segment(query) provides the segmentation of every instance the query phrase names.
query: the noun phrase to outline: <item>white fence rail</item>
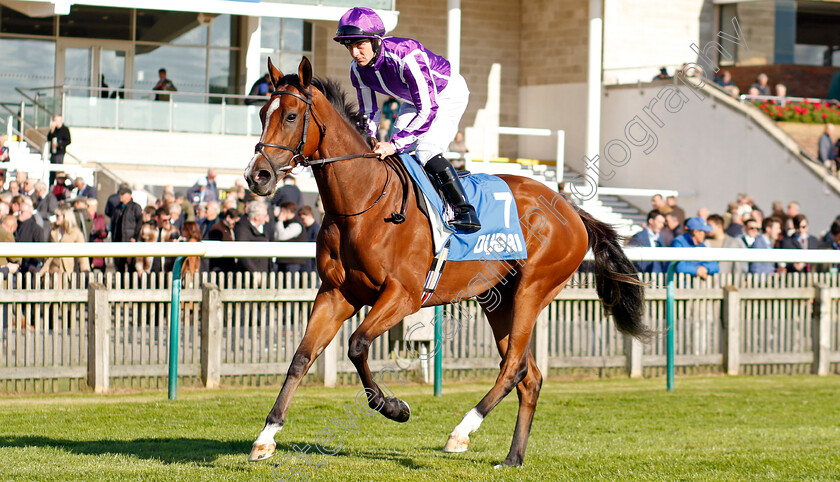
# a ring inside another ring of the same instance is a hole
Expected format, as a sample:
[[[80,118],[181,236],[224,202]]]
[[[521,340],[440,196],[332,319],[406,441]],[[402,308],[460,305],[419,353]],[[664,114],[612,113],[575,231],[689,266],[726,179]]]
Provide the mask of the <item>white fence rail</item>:
[[[75,275],[19,276],[0,282],[0,391],[57,391],[82,389],[96,380],[102,385],[165,387],[170,310],[169,277],[106,274],[91,279]],[[809,372],[827,374],[840,364],[840,275],[826,273],[812,274],[715,276],[706,281],[679,275],[676,292],[676,366],[685,372],[705,368],[727,373]],[[269,383],[281,379],[305,329],[318,281],[310,276],[271,275],[257,283],[250,273],[204,273],[185,281],[181,301],[178,366],[182,379],[212,387],[222,382],[241,384]],[[547,371],[577,369],[626,372],[634,376],[663,373],[666,349],[660,341],[645,346],[624,339],[605,315],[589,274],[582,273],[541,314],[534,337],[534,353]],[[171,256],[182,255],[280,257],[312,256],[312,243],[202,243],[3,244],[0,254],[11,256]],[[491,331],[475,301],[464,301],[459,309],[445,308],[459,323],[459,329],[443,344],[444,368],[452,374],[498,369],[498,357]],[[840,263],[840,251],[661,248],[629,248],[625,251],[635,260],[693,260]],[[347,358],[347,339],[366,314],[365,309],[346,323],[313,370],[323,381],[354,380],[352,365]],[[664,275],[644,275],[648,283],[645,322],[655,330],[666,330]],[[372,369],[397,366],[393,356],[406,348],[398,330],[382,336],[371,348]],[[408,372],[421,369],[417,359],[399,362]]]
[[[0,243],[0,256],[13,257],[73,257],[90,256],[105,257],[174,256],[199,256],[211,258],[242,257],[313,258],[315,254],[315,242],[239,242],[203,241],[191,243]],[[829,263],[840,263],[840,250],[767,249],[703,248],[669,248],[627,247],[624,252],[631,261],[716,261]],[[588,252],[585,259],[592,260],[592,253]]]

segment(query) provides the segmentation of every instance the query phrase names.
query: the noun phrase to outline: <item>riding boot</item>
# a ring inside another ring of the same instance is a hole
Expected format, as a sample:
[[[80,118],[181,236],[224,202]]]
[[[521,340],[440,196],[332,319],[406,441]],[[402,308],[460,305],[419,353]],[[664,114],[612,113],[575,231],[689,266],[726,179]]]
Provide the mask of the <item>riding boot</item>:
[[[462,185],[455,169],[442,155],[436,155],[425,164],[424,168],[438,184],[443,194],[444,201],[453,206],[455,213],[454,219],[450,223],[455,229],[469,233],[478,231],[481,227],[475,208],[468,202]]]

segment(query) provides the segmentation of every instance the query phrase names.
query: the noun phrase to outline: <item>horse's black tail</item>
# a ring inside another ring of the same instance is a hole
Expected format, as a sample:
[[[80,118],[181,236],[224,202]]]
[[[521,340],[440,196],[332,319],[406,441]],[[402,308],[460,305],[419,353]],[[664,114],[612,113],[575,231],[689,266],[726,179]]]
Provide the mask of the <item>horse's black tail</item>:
[[[620,237],[611,226],[596,219],[581,209],[579,213],[586,228],[589,248],[593,250],[595,280],[597,293],[602,300],[605,310],[613,315],[617,327],[620,332],[633,336],[643,341],[647,341],[655,334],[642,321],[645,304],[644,285],[636,274],[637,270],[633,263],[626,257],[620,244]]]

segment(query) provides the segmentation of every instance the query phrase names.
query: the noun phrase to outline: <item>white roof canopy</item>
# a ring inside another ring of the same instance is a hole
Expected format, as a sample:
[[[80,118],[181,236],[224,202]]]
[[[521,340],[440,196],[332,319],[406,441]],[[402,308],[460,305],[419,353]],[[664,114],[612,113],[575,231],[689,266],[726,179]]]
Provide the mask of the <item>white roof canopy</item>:
[[[345,6],[305,5],[300,4],[234,0],[82,0],[0,0],[0,4],[14,9],[30,17],[41,17],[70,14],[71,5],[81,5],[123,8],[135,8],[168,11],[181,11],[201,13],[239,15],[257,17],[276,17],[336,21],[349,9]],[[396,26],[399,13],[393,10],[376,10],[382,18],[387,30],[393,30]]]

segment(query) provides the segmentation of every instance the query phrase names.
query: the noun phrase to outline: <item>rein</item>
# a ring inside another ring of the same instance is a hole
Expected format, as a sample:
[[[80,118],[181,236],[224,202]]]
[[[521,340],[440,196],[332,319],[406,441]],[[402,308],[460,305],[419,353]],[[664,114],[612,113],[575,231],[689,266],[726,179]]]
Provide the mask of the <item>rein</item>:
[[[308,98],[292,91],[278,90],[273,91],[271,95],[272,99],[276,95],[292,95],[306,104],[303,129],[301,139],[295,148],[261,141],[256,144],[255,151],[262,155],[273,169],[273,164],[265,152],[263,147],[270,147],[289,151],[293,154],[289,165],[275,170],[284,172],[290,171],[299,165],[305,167],[320,167],[330,163],[347,160],[362,158],[378,158],[377,153],[371,152],[316,159],[304,155],[302,151],[305,147],[310,118],[312,118],[319,130],[319,142],[314,152],[318,151],[326,134],[326,127],[317,117],[312,109],[313,102],[312,93],[312,85],[308,89]],[[396,172],[404,187],[404,192],[400,212],[395,212],[386,220],[398,224],[404,222],[407,202],[407,185],[402,172],[394,164],[394,160],[385,162]],[[380,196],[369,206],[360,212],[349,214],[326,212],[331,215],[345,217],[351,217],[363,214],[371,209],[384,198],[391,178],[391,170],[388,170],[388,174]]]

